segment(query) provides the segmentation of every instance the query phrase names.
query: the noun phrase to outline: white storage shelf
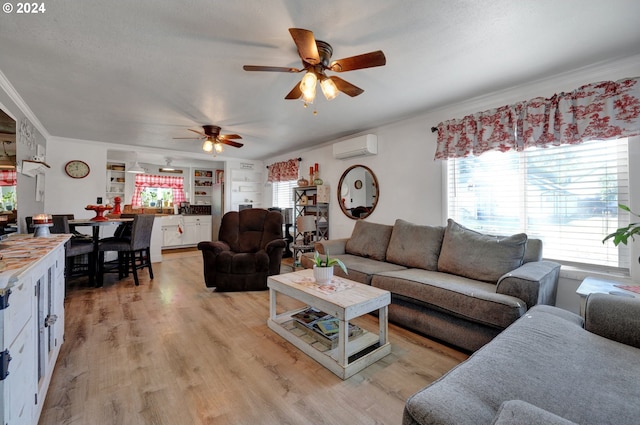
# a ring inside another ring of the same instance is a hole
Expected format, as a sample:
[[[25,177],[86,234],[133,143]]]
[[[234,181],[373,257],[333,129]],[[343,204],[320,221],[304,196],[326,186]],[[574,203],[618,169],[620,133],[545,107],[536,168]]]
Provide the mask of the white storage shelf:
[[[124,163],[114,162],[107,162],[106,196],[108,198],[107,202],[112,203],[114,197],[118,196],[124,200],[125,188],[125,181],[126,175]]]
[[[261,172],[252,170],[239,170],[235,169],[231,171],[231,198],[232,210],[238,210],[240,205],[246,204],[250,204],[254,207],[262,207],[263,175]]]
[[[193,172],[193,195],[192,200],[194,204],[203,205],[210,205],[212,201],[212,188],[214,181],[215,170],[209,169],[195,169]]]

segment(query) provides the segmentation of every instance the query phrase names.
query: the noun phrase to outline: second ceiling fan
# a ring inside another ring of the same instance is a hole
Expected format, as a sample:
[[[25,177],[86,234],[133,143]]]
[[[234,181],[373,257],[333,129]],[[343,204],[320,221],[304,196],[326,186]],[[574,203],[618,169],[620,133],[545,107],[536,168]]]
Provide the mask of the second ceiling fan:
[[[201,136],[199,137],[195,137],[173,138],[176,139],[204,140],[202,147],[204,151],[209,152],[215,151],[216,153],[220,153],[224,150],[222,145],[226,145],[238,148],[243,147],[242,143],[237,142],[231,139],[243,139],[239,134],[230,134],[220,135],[221,127],[213,125],[203,125],[203,131],[199,131],[190,129],[189,130]]]
[[[380,50],[359,55],[331,61],[333,50],[330,44],[315,39],[312,31],[298,28],[290,28],[289,31],[297,47],[299,56],[302,61],[302,68],[248,65],[242,66],[245,71],[287,72],[294,73],[306,71],[305,75],[299,83],[286,95],[285,99],[301,99],[306,103],[312,103],[316,93],[316,84],[319,80],[323,95],[329,100],[335,98],[340,91],[354,98],[365,91],[364,90],[336,76],[326,76],[325,71],[343,72],[386,65],[386,59],[384,53]]]

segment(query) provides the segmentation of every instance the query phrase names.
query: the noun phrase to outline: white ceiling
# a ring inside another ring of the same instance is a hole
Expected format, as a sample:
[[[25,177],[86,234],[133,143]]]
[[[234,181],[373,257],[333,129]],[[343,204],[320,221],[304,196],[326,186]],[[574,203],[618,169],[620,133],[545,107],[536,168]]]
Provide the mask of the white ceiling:
[[[199,141],[172,140],[193,134],[188,131],[204,124],[220,125],[223,132],[243,135],[244,148],[227,148],[221,158],[260,159],[349,135],[455,102],[604,61],[640,53],[640,2],[636,0],[401,0],[329,0],[323,1],[283,0],[135,0],[56,0],[43,2],[47,11],[37,14],[0,13],[0,69],[51,136],[175,150],[175,158],[182,152],[202,152]],[[243,64],[300,67],[300,61],[288,31],[290,27],[306,28],[334,47],[333,60],[381,49],[387,57],[387,66],[341,73],[340,77],[366,90],[355,99],[342,94],[329,103],[320,94],[312,108],[305,109],[300,101],[283,100],[303,74],[242,71]]]

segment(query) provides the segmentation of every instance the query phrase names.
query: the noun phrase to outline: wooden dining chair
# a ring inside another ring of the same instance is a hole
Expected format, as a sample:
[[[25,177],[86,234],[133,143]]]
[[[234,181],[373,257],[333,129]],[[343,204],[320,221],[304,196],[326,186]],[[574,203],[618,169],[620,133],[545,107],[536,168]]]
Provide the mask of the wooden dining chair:
[[[131,226],[131,237],[117,236],[104,239],[100,241],[98,251],[98,279],[97,286],[103,286],[104,274],[117,272],[120,280],[128,275],[130,271],[133,274],[135,286],[139,286],[139,279],[137,270],[145,268],[149,269],[150,280],[154,278],[151,262],[150,248],[152,228],[155,217],[153,214],[138,214],[135,217]],[[118,253],[118,259],[111,261],[105,261],[105,252],[114,251]]]

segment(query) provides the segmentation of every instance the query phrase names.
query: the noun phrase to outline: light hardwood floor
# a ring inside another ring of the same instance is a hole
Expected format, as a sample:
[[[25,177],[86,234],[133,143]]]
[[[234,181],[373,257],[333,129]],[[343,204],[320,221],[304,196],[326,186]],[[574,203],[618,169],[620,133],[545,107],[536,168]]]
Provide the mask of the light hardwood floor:
[[[104,288],[90,288],[82,283],[70,286],[66,298],[65,339],[38,425],[89,424],[161,424],[171,425],[186,424],[400,424],[406,399],[465,359],[467,355],[391,324],[389,329],[392,353],[344,382],[268,329],[265,323],[269,313],[268,291],[237,293],[216,293],[206,288],[203,281],[201,254],[197,251],[164,254],[162,263],[154,264],[155,279],[150,281],[146,270],[141,273],[141,285],[135,288],[131,277],[120,282],[106,279]],[[376,330],[377,318],[366,315],[356,323]]]

